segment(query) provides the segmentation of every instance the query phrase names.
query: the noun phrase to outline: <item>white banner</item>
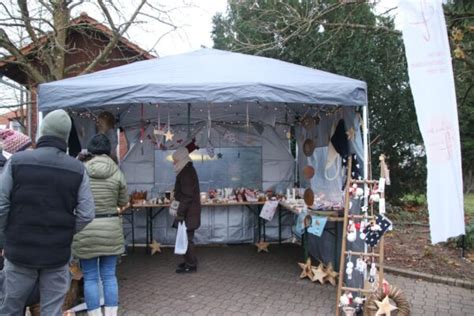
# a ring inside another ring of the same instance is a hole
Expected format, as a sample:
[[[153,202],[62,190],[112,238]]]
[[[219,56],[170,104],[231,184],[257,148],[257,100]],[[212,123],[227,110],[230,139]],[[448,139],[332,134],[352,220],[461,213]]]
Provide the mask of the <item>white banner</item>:
[[[447,36],[447,30],[441,0],[399,0],[400,13],[403,18],[403,37],[408,65],[410,84],[415,103],[419,127],[423,138],[426,150],[428,175],[427,184],[427,193],[432,243],[437,243],[465,233],[460,141],[455,90],[451,60],[450,49]]]

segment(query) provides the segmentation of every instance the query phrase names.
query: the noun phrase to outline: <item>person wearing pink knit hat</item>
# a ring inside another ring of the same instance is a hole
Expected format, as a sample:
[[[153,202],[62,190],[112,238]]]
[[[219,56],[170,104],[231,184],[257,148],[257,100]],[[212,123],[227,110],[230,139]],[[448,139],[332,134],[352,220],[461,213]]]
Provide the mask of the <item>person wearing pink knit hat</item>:
[[[28,136],[14,130],[10,129],[0,129],[0,140],[3,145],[3,150],[10,154],[13,154],[17,152],[22,151],[26,149],[32,145],[32,141]]]

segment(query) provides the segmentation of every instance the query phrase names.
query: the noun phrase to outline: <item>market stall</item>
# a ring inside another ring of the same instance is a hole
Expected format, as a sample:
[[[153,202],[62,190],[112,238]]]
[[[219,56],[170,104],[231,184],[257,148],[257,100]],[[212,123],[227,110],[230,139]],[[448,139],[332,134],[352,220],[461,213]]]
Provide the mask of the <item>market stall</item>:
[[[367,111],[366,83],[360,81],[277,60],[211,49],[202,49],[190,53],[139,62],[91,74],[39,85],[39,108],[43,113],[60,108],[67,109],[73,118],[79,142],[84,148],[87,141],[97,130],[99,115],[105,111],[111,113],[117,121],[105,132],[113,139],[117,139],[115,127],[125,131],[129,150],[121,163],[130,191],[146,191],[149,199],[159,199],[172,189],[174,179],[170,157],[173,150],[188,143],[194,138],[201,149],[191,154],[200,179],[201,192],[220,190],[218,198],[221,207],[203,208],[202,225],[195,236],[198,243],[227,242],[251,242],[256,240],[256,218],[245,206],[233,205],[223,192],[225,188],[247,188],[254,192],[264,192],[288,199],[287,189],[311,187],[314,192],[314,209],[342,208],[344,175],[344,155],[356,153],[362,177],[366,177],[367,149],[367,128],[362,128]],[[294,232],[294,212],[287,212],[282,221],[278,215],[266,224],[266,236],[270,240],[290,238]],[[165,211],[153,218],[153,234],[162,243],[173,243],[175,232],[171,227],[171,219]],[[135,218],[136,238],[144,242],[148,228],[144,214]],[[307,166],[313,167],[314,175],[306,179],[304,171]],[[323,233],[316,242],[325,245]],[[297,205],[294,195],[290,202]]]

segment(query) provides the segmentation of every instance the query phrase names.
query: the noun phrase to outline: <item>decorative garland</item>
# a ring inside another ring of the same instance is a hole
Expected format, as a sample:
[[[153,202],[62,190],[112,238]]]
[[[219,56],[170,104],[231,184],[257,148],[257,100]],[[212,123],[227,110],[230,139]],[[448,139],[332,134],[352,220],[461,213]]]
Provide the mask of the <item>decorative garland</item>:
[[[378,307],[375,301],[382,301],[386,296],[393,301],[396,305],[398,313],[397,315],[402,316],[407,316],[411,315],[410,309],[410,305],[405,295],[402,290],[394,286],[389,285],[388,291],[384,291],[383,289],[379,289],[368,297],[368,299],[365,304],[364,311],[364,315],[375,315],[378,310]]]

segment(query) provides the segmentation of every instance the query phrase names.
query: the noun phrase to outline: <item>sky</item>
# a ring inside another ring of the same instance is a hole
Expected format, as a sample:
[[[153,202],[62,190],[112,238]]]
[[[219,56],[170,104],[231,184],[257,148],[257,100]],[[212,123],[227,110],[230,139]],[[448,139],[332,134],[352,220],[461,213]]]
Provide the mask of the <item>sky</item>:
[[[213,47],[211,36],[212,26],[212,18],[216,13],[225,13],[227,5],[227,0],[160,0],[159,3],[163,4],[164,8],[172,10],[169,15],[169,19],[178,27],[177,30],[170,32],[171,28],[161,23],[154,21],[131,27],[127,33],[126,37],[144,49],[148,50],[152,50],[152,54],[160,57],[192,51],[203,47]],[[12,89],[0,83],[0,105],[12,105],[18,103],[16,94],[12,93]],[[72,16],[78,16],[82,11],[86,11],[90,16],[101,22],[104,21],[99,12],[98,8],[92,5],[87,8],[87,1],[85,7],[81,6],[77,10],[72,12]],[[389,9],[397,6],[399,0],[382,0],[377,2],[377,12],[382,13]],[[128,6],[131,13],[137,0],[115,0],[121,2],[124,7]],[[396,15],[396,9],[390,13]]]

